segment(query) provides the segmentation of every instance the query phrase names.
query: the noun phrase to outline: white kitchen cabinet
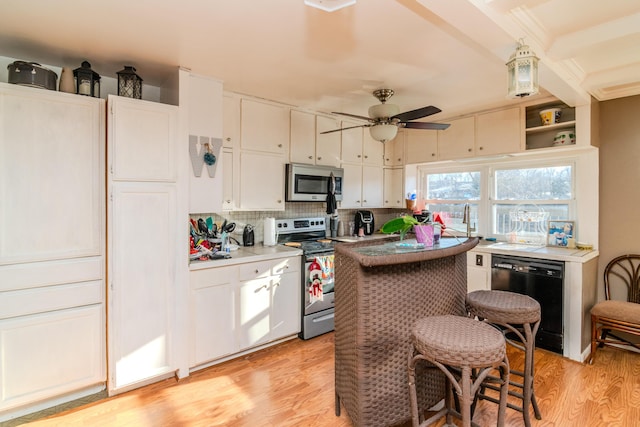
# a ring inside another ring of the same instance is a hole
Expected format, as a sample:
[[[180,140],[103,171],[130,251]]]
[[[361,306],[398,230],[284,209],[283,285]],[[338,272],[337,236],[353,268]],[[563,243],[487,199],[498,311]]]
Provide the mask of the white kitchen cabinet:
[[[102,255],[104,247],[104,101],[91,98],[4,84],[0,84],[0,265],[43,260]]]
[[[301,288],[300,257],[290,257],[284,259],[242,264],[240,268],[240,278],[238,303],[238,330],[241,349],[253,347],[300,332],[301,312]]]
[[[384,162],[384,145],[382,142],[374,140],[371,136],[368,128],[363,128],[363,164],[366,164],[374,166],[383,166]]]
[[[491,265],[491,254],[483,252],[469,251],[467,254],[467,291],[472,292],[478,290],[490,290],[491,286],[490,282],[491,278],[490,263]]]
[[[384,180],[382,167],[356,164],[343,163],[341,166],[344,170],[343,199],[341,203],[341,208],[359,208],[363,207],[376,208],[383,207],[383,192]]]
[[[475,116],[471,116],[449,121],[450,126],[447,130],[438,130],[438,152],[440,160],[449,160],[467,158],[475,156]]]
[[[284,199],[284,188],[285,156],[248,151],[242,151],[240,155],[240,204],[239,209],[244,210],[284,210],[285,206]]]
[[[355,163],[363,163],[363,131],[361,127],[353,127],[359,125],[359,123],[343,120],[341,123],[341,128],[351,128],[340,131],[342,140],[341,143],[341,153],[342,162]]]
[[[265,152],[283,155],[287,155],[289,150],[289,133],[290,129],[289,114],[289,108],[283,105],[245,98],[241,98],[241,132],[240,147],[244,150],[249,150]]]
[[[383,206],[383,188],[384,184],[383,171],[382,167],[363,165],[362,172],[362,180],[363,184],[362,189],[362,207],[377,208]]]
[[[405,129],[405,164],[416,164],[420,163],[433,162],[438,160],[438,134],[436,130],[409,129]]]
[[[223,95],[223,115],[222,113],[223,122],[222,126],[223,130],[223,147],[230,148],[240,148],[240,97],[232,93],[226,92]]]
[[[341,162],[341,132],[334,132],[326,134],[320,134],[324,131],[338,129],[340,128],[340,124],[339,120],[328,116],[316,115],[316,164],[321,165],[339,167]]]
[[[182,140],[181,149],[189,152],[189,212],[193,213],[202,212],[219,212],[223,205],[223,182],[224,164],[221,160],[222,154],[221,149],[223,134],[223,101],[222,82],[211,78],[196,75],[180,69],[180,111],[182,120],[186,123],[188,137]],[[215,166],[210,168],[204,163],[204,154],[209,151],[217,158]],[[163,137],[164,129],[158,129],[159,137]],[[172,158],[168,163],[172,166],[177,166]],[[195,147],[191,145],[193,140],[197,141]]]
[[[218,358],[238,352],[240,347],[236,331],[236,291],[239,281],[239,266],[226,266],[222,267],[194,271],[190,272],[190,287],[191,291],[190,302],[190,328],[191,329],[189,367],[197,366]]]
[[[170,375],[180,367],[179,351],[181,347],[176,345],[176,326],[180,308],[181,290],[185,289],[188,278],[185,261],[187,257],[184,229],[187,218],[186,198],[182,198],[186,188],[186,177],[166,171],[178,171],[180,162],[186,162],[186,152],[172,157],[168,153],[177,153],[178,139],[175,123],[178,113],[177,107],[132,99],[110,96],[108,100],[111,116],[108,135],[109,170],[108,185],[109,196],[108,207],[108,248],[109,358],[109,393],[115,394]],[[164,152],[169,163],[161,167],[142,160],[138,165],[138,172],[130,168],[131,160],[117,155],[123,151],[142,154],[149,146],[156,146]],[[117,164],[122,159],[125,166]]]
[[[405,208],[405,198],[403,192],[403,168],[384,168],[383,172],[384,178],[384,208]]]
[[[312,164],[338,167],[340,163],[340,149],[341,143],[340,136],[340,132],[320,135],[320,132],[339,128],[339,122],[335,119],[324,116],[318,116],[314,114],[297,110],[291,110],[291,131],[290,136],[291,140],[289,158],[292,163],[297,163]]]
[[[316,160],[316,118],[315,114],[305,112],[296,110],[291,110],[290,137],[290,161],[294,163],[315,164]]]
[[[223,172],[223,196],[222,207],[223,211],[230,211],[235,209],[236,194],[240,191],[237,187],[239,180],[234,177],[236,169],[234,162],[234,153],[231,149],[224,148],[222,151],[222,161],[224,165]]]
[[[515,107],[476,115],[475,126],[476,137],[475,142],[475,155],[480,156],[516,153],[521,151],[522,121],[520,114],[520,107]]]
[[[405,129],[399,130],[396,136],[393,140],[384,143],[384,166],[394,167],[399,166],[403,166],[405,163],[405,158],[404,148],[405,140]]]
[[[105,215],[105,100],[0,83],[0,420],[37,404],[39,409],[103,390],[106,379],[106,337],[104,295]]]

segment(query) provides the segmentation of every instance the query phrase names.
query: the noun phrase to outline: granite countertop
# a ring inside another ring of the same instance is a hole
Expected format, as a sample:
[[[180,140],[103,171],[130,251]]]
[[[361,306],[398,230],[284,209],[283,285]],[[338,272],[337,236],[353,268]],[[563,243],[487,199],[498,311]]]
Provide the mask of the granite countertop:
[[[599,256],[598,250],[583,250],[575,248],[571,248],[548,246],[540,246],[502,242],[490,242],[482,239],[480,243],[473,251],[499,254],[528,257],[530,258],[547,259],[561,261],[578,262],[583,263]]]
[[[230,252],[231,258],[202,261],[196,260],[192,260],[189,265],[189,270],[196,270],[241,264],[245,263],[276,259],[293,256],[298,256],[302,255],[302,250],[298,248],[290,247],[282,245],[266,246],[259,244],[258,245],[247,247],[241,247],[237,250]]]

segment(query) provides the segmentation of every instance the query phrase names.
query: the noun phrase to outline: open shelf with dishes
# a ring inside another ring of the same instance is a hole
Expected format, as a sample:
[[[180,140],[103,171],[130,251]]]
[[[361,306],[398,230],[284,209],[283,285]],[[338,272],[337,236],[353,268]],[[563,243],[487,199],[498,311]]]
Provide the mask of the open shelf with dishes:
[[[527,150],[570,145],[575,144],[576,113],[574,107],[570,107],[559,101],[525,107],[525,128],[526,148]],[[542,124],[541,112],[555,109],[559,112],[559,116],[555,122],[556,123]]]

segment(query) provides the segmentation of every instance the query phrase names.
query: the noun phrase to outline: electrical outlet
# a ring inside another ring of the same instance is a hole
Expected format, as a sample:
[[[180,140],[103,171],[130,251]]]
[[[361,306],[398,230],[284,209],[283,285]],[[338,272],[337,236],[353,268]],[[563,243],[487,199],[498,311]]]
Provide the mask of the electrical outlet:
[[[483,266],[483,255],[479,254],[476,254],[476,258],[475,262],[476,266]]]

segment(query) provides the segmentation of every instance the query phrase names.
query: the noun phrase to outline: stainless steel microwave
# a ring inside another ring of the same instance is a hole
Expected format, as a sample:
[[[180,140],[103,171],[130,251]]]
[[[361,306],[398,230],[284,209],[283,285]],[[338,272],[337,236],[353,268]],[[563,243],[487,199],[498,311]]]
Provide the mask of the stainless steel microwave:
[[[326,201],[328,193],[330,179],[332,173],[335,180],[335,196],[337,202],[342,200],[343,179],[344,170],[340,168],[325,166],[321,166],[291,163],[286,165],[286,201]]]

